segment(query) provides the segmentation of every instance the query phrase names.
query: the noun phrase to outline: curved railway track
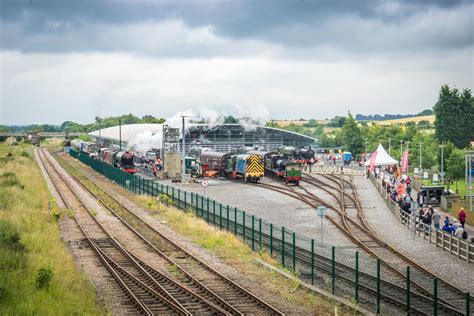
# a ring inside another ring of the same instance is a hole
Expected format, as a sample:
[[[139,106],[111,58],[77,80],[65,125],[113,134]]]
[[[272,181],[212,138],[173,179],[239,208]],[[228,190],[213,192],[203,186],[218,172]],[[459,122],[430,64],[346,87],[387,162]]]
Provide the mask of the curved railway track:
[[[61,165],[76,181],[99,201],[117,218],[149,246],[155,252],[177,270],[176,278],[194,291],[223,309],[233,314],[244,314],[283,315],[280,311],[220,273],[184,249],[150,224],[144,219],[111,194],[103,189],[92,179],[85,175],[64,159],[55,154],[56,159]]]
[[[306,174],[307,182],[338,198],[339,208],[326,204],[326,206],[334,210],[339,214],[346,234],[368,253],[380,259],[386,267],[400,276],[402,281],[406,276],[406,265],[410,266],[412,272],[411,277],[412,284],[419,290],[421,294],[428,296],[432,293],[433,279],[438,279],[438,301],[459,311],[460,312],[464,310],[465,298],[465,294],[459,289],[453,286],[445,280],[433,274],[425,268],[408,257],[381,239],[370,227],[365,219],[363,210],[360,203],[356,188],[351,177],[349,181],[340,176],[339,178],[333,175],[321,175],[336,185],[339,184],[339,189],[335,186],[319,183],[315,177]],[[332,192],[328,188],[332,189],[337,192]]]
[[[323,205],[337,212],[344,219],[342,223],[334,217],[327,215],[327,218],[353,241],[374,256],[378,258],[383,256],[380,251],[388,254],[385,255],[395,256],[390,249],[386,249],[386,244],[382,241],[377,242],[373,240],[371,246],[364,245],[364,240],[351,230],[364,231],[364,226],[357,222],[357,220],[346,214],[342,215],[341,211],[337,208],[321,199],[302,186],[296,187],[284,187],[260,183],[259,186],[281,193],[299,200],[312,207]],[[406,290],[404,286],[404,273],[397,268],[392,266],[393,262],[387,261],[380,259],[386,265],[386,269],[397,274],[388,281],[382,282],[381,286],[383,291],[390,294],[384,296],[382,292],[382,299],[388,302],[401,307],[405,307]],[[412,301],[411,308],[415,313],[422,314],[430,314],[432,310],[433,299],[427,289],[412,280],[411,295]],[[438,300],[439,309],[449,314],[462,315],[463,308],[452,304],[441,299],[441,292],[437,292],[440,296]],[[354,273],[354,269],[341,264],[339,273],[350,276],[346,279],[342,278],[349,282],[354,282],[350,277]],[[375,278],[369,275],[363,274],[362,278],[367,280],[367,285],[364,289],[373,294],[374,288],[369,285],[374,283]],[[310,253],[303,249],[298,249],[298,252],[304,254],[298,259],[307,265],[310,263]],[[356,205],[360,205],[357,196],[352,196],[344,191],[344,197],[352,201]],[[330,194],[335,196],[338,201],[341,201],[337,194],[328,190],[325,186],[319,187]],[[455,293],[459,304],[464,303],[463,296]],[[331,261],[326,258],[320,256],[319,260],[327,261]],[[373,251],[374,248],[379,249],[383,249],[378,252]],[[305,193],[298,192],[297,189],[303,190]],[[347,187],[351,182],[345,181]],[[400,261],[398,257],[394,259]],[[330,272],[330,270],[325,269],[324,270]],[[336,186],[332,187],[337,190]],[[290,248],[291,244],[286,247]],[[370,230],[368,233],[372,235]],[[418,289],[414,289],[415,285]]]

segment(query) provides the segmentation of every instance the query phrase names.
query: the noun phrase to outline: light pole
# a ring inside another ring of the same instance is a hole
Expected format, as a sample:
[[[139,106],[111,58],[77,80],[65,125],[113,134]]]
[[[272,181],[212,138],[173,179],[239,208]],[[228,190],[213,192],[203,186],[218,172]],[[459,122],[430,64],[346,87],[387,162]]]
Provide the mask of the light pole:
[[[119,149],[121,152],[122,148],[122,144],[121,131],[121,119],[119,119]]]
[[[443,144],[439,145],[439,146],[441,149],[441,170],[440,174],[441,178],[441,184],[444,185],[444,148],[447,146]]]
[[[400,140],[400,155],[404,154],[403,153],[403,140]]]
[[[181,182],[184,183],[185,179],[185,171],[186,173],[185,164],[185,137],[186,133],[185,124],[185,118],[190,117],[188,118],[196,117],[198,116],[183,115],[185,114],[181,115],[182,119],[182,163],[181,178]]]
[[[388,147],[389,151],[389,155],[391,155],[391,139],[389,136]]]
[[[422,167],[422,143],[420,140],[419,147],[419,167],[421,173]]]

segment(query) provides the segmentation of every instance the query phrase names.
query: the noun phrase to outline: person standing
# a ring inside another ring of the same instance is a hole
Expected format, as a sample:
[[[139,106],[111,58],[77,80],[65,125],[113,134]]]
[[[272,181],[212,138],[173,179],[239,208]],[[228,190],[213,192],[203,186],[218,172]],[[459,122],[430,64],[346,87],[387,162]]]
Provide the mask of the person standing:
[[[435,229],[438,230],[440,226],[440,220],[441,216],[438,211],[435,210],[432,216],[432,219]]]
[[[462,206],[458,215],[458,218],[462,227],[464,228],[465,223],[467,215],[463,207]]]

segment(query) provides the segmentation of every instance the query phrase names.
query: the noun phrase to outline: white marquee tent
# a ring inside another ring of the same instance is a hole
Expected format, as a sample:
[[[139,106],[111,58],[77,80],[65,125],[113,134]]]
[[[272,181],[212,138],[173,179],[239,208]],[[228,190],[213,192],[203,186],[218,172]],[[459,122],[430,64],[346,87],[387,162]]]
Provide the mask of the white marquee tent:
[[[374,165],[377,166],[384,166],[398,164],[398,161],[392,158],[386,151],[380,143],[376,151],[377,152],[377,156],[376,156]],[[365,165],[368,166],[370,165],[370,160],[366,161]]]

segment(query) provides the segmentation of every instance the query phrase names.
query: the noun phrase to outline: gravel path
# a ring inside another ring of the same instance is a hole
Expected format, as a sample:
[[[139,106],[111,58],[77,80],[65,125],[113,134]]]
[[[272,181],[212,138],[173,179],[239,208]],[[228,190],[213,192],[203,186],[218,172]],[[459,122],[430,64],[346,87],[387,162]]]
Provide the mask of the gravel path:
[[[228,204],[232,207],[237,207],[242,210],[261,218],[267,222],[290,229],[298,235],[301,235],[311,239],[314,238],[318,243],[320,239],[320,219],[316,215],[315,209],[300,201],[288,196],[254,185],[228,180],[218,180],[219,185],[215,186],[208,186],[206,189],[206,196],[224,204]],[[323,220],[323,239],[325,244],[346,247],[354,247],[354,244],[335,226],[327,220]],[[199,183],[185,184],[171,183],[171,181],[166,180],[159,182],[181,188],[189,192],[194,192],[201,195],[205,192]],[[325,200],[332,201],[330,196],[326,192],[301,182],[301,186]],[[262,182],[283,187],[280,183],[265,178]],[[336,216],[332,210],[327,213]]]
[[[434,246],[419,238],[414,239],[407,229],[399,221],[386,205],[384,201],[369,179],[362,177],[354,177],[354,179],[360,199],[367,221],[372,229],[388,243],[411,258],[425,267],[433,273],[448,281],[457,287],[465,291],[474,292],[474,270],[472,265],[461,261],[448,253],[434,247]]]

